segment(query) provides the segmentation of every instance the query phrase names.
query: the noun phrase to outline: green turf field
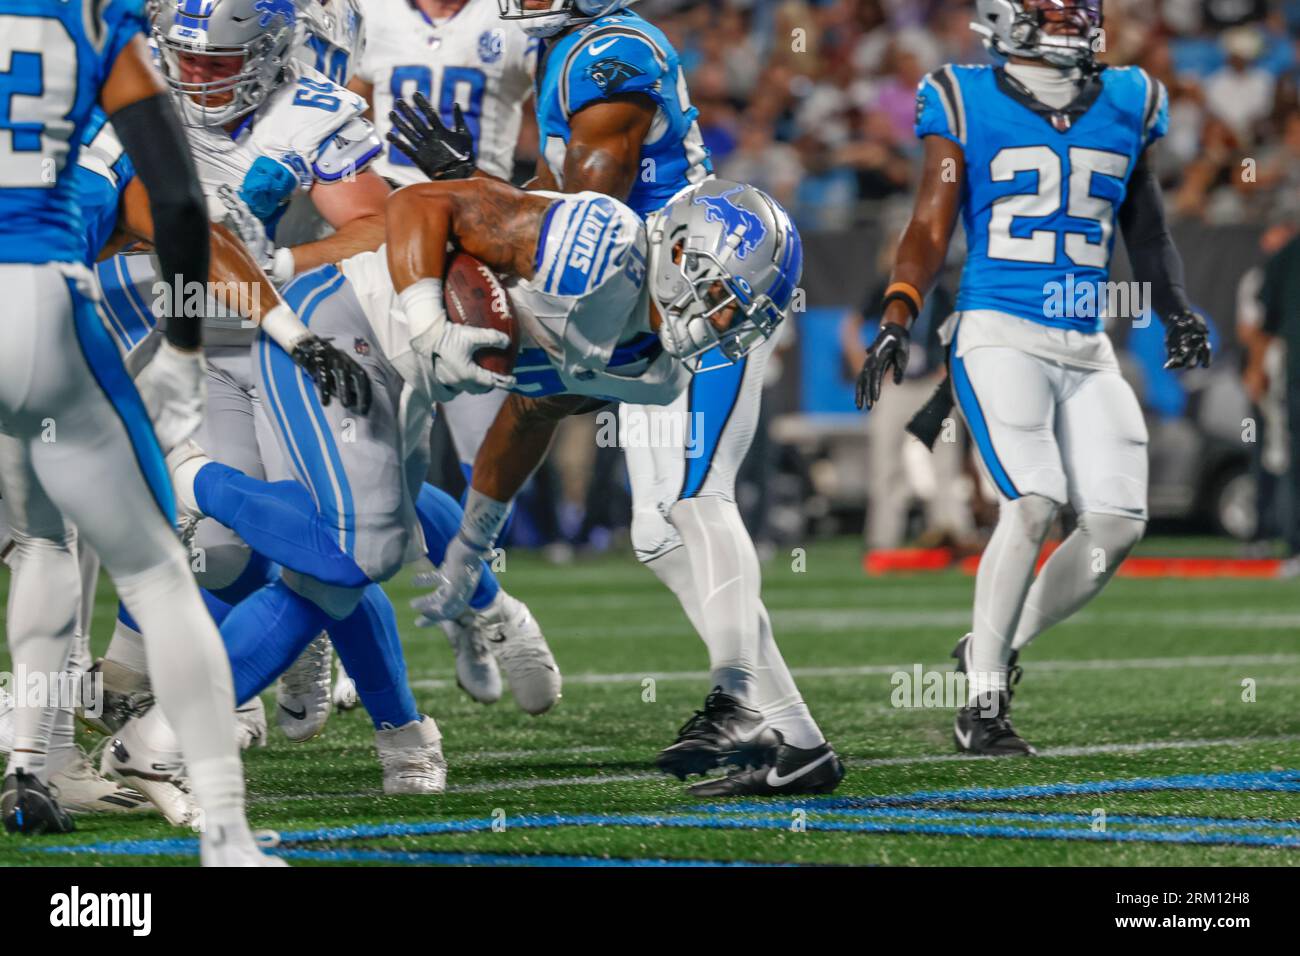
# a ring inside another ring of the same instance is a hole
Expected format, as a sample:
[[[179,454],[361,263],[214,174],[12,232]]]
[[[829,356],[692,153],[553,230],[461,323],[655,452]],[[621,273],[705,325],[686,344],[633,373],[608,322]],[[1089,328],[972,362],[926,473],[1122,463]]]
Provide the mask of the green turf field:
[[[780,643],[817,718],[849,768],[835,799],[739,804],[694,801],[677,781],[653,773],[652,760],[707,693],[705,652],[669,593],[629,556],[592,558],[557,568],[526,554],[510,554],[503,584],[530,605],[545,629],[566,677],[563,701],[552,714],[529,719],[506,697],[492,708],[475,704],[453,685],[451,653],[441,633],[413,628],[408,574],[392,585],[420,707],[438,719],[450,768],[448,793],[438,798],[383,797],[369,723],[362,711],[333,715],[323,736],[295,746],[272,729],[271,745],[246,755],[253,825],[280,831],[282,852],[299,864],[668,861],[787,863],[1007,865],[1297,865],[1300,853],[1300,583],[1240,580],[1119,580],[1082,615],[1042,637],[1024,657],[1025,677],[1016,699],[1016,726],[1042,753],[1034,760],[959,759],[952,755],[951,710],[894,708],[891,673],[918,665],[947,670],[952,643],[967,629],[973,580],[956,573],[872,580],[862,575],[855,541],[811,546],[802,572],[784,555],[766,564],[764,593]],[[195,843],[154,815],[127,818],[79,817],[76,834],[36,840],[0,837],[0,865],[114,865],[197,862]],[[100,588],[94,636],[98,651],[111,630],[112,591]],[[1185,542],[1151,541],[1143,554],[1186,553]],[[1243,701],[1244,681],[1253,682],[1254,702]],[[84,847],[74,855],[46,850]]]

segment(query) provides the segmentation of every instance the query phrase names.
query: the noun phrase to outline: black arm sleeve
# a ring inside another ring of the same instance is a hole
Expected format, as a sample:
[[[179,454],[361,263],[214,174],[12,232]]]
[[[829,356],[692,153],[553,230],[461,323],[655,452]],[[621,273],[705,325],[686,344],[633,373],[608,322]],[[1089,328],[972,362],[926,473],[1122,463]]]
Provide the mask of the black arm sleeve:
[[[164,281],[174,283],[171,303],[184,303],[184,291],[192,281],[206,285],[209,273],[210,247],[209,223],[204,199],[186,137],[167,94],[160,94],[128,105],[109,117],[149,196],[154,232],[153,239]],[[175,347],[190,350],[200,347],[202,316],[186,315],[184,308],[174,308],[167,318],[166,337]]]
[[[1139,282],[1149,283],[1153,291],[1153,306],[1161,320],[1173,314],[1193,311],[1185,290],[1183,262],[1168,229],[1160,186],[1144,155],[1139,160],[1130,181],[1126,199],[1120,210],[1119,219],[1135,277]]]

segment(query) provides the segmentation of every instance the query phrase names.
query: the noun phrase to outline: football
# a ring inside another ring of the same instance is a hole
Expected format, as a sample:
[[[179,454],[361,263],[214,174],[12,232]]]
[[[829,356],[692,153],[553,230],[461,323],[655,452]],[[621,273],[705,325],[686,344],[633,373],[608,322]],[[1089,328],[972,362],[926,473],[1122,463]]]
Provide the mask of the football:
[[[519,328],[506,291],[497,276],[479,260],[463,252],[456,252],[450,262],[444,284],[444,298],[448,316],[455,323],[497,330],[505,333],[511,338],[508,348],[484,348],[474,353],[477,363],[488,370],[502,374],[510,374],[514,367],[519,348]]]

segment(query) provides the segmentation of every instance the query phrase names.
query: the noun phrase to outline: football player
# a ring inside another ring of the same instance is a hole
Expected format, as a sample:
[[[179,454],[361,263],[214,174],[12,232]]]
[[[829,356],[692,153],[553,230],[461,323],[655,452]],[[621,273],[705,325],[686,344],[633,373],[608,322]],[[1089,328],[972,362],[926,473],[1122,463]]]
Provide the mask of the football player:
[[[401,99],[418,95],[435,105],[446,125],[454,126],[454,110],[459,107],[465,131],[471,139],[478,168],[509,182],[523,113],[532,89],[538,41],[526,35],[516,24],[499,20],[495,0],[371,0],[367,7],[370,23],[366,48],[351,87],[371,102],[376,130],[385,135],[391,127],[390,114]],[[500,629],[486,602],[488,596],[480,593],[459,620],[439,622],[456,654],[457,684],[478,702],[493,703],[503,690],[496,653],[504,647],[491,639]],[[495,390],[479,395],[462,393],[441,408],[467,480],[472,462],[487,429],[504,400],[504,392]],[[373,168],[397,186],[427,181],[425,175],[397,145],[390,143]],[[458,504],[431,488],[422,495],[422,510],[454,536],[461,514]]]
[[[962,215],[969,249],[954,317],[949,321],[951,388],[975,442],[985,472],[1000,494],[999,521],[978,567],[972,630],[953,651],[968,680],[968,702],[957,714],[954,732],[959,751],[984,755],[1031,755],[1035,751],[1011,725],[1008,714],[1019,652],[1035,635],[1076,612],[1099,592],[1142,536],[1147,518],[1147,433],[1138,401],[1122,377],[1099,308],[1108,279],[1117,224],[1123,233],[1137,280],[1152,290],[1152,305],[1167,329],[1168,369],[1210,364],[1208,324],[1193,309],[1184,290],[1182,262],[1169,234],[1150,151],[1168,129],[1168,100],[1163,86],[1139,68],[1108,68],[1095,61],[1102,30],[1101,0],[977,0],[975,28],[1003,66],[945,66],[919,84],[917,130],[926,150],[921,191],[898,253],[878,337],[868,352],[858,383],[858,405],[873,406],[888,375],[901,382],[908,356],[910,327],[942,267],[957,217]],[[1034,579],[1039,550],[1058,511],[1068,503],[1077,515],[1077,526]],[[1078,298],[1061,305],[1062,289],[1079,290]]]
[[[199,841],[204,865],[284,865],[259,853],[244,815],[243,777],[235,741],[230,671],[173,529],[174,499],[164,477],[163,453],[191,435],[201,418],[203,375],[200,321],[173,308],[163,344],[136,391],[91,304],[82,221],[71,179],[82,135],[97,101],[113,120],[149,192],[165,275],[178,286],[207,277],[209,255],[204,204],[182,130],[149,59],[138,4],[127,2],[45,8],[35,16],[27,4],[3,0],[7,36],[40,80],[40,93],[25,122],[1,121],[13,152],[0,179],[0,199],[8,225],[0,246],[0,271],[13,311],[0,364],[0,476],[19,554],[11,594],[7,633],[16,667],[53,676],[65,670],[81,591],[69,520],[101,558],[123,601],[138,619],[150,650],[159,704],[177,726],[196,798],[206,817]],[[5,826],[10,832],[66,832],[74,828],[45,785],[45,747],[54,713],[47,707],[20,706],[0,806]],[[96,475],[110,499],[85,495],[84,475]],[[52,422],[61,433],[57,442],[41,439]]]
[[[760,599],[761,579],[757,555],[734,501],[735,475],[748,450],[758,418],[762,378],[774,341],[763,310],[755,308],[744,333],[755,341],[716,335],[704,310],[688,322],[665,324],[660,337],[698,373],[668,411],[625,402],[619,411],[625,420],[668,414],[683,422],[704,421],[704,434],[686,436],[700,453],[688,457],[686,447],[625,449],[633,495],[632,538],[637,556],[674,592],[708,648],[715,691],[659,758],[660,768],[680,776],[709,770],[743,751],[745,761],[760,753],[762,766],[698,784],[692,791],[700,795],[818,792],[833,789],[844,772],[799,693],[773,639],[770,619]],[[527,33],[544,38],[536,105],[543,155],[530,188],[601,192],[623,200],[641,216],[651,216],[684,188],[707,180],[713,175],[676,53],[660,30],[627,9],[627,0],[500,0],[502,18],[519,22]],[[471,551],[458,538],[443,588],[426,605],[435,617],[454,611],[468,582],[459,578]],[[430,179],[454,168],[464,140],[444,135],[419,136]],[[781,246],[790,259],[779,266],[787,275],[799,275],[798,242]],[[711,213],[721,221],[746,215],[721,196]]]

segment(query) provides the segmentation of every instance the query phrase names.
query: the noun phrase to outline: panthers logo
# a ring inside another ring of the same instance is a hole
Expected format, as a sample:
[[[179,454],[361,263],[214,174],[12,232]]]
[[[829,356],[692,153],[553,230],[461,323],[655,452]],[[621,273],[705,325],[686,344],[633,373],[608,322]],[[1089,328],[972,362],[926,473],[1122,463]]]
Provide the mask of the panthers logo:
[[[717,196],[699,195],[692,202],[706,207],[705,222],[718,222],[724,224],[724,233],[720,240],[719,251],[729,237],[743,230],[735,252],[738,258],[744,259],[762,243],[766,236],[767,230],[762,220],[752,211],[736,205],[729,197],[740,192],[746,187],[738,186]]]
[[[296,8],[293,0],[257,0],[254,6],[254,10],[260,13],[259,26],[264,28],[269,26],[278,18],[282,20],[285,26],[293,26],[296,18]]]
[[[629,80],[641,75],[645,72],[624,61],[610,57],[598,61],[587,68],[587,74],[600,89],[607,93],[613,93]]]

